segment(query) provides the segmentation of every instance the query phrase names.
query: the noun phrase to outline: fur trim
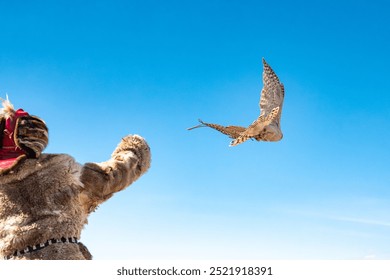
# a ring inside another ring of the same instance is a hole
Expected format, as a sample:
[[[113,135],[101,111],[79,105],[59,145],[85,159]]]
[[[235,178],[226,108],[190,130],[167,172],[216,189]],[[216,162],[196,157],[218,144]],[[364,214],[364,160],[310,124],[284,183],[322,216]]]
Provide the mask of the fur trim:
[[[1,109],[0,110],[0,116],[4,116],[5,118],[9,118],[13,116],[15,114],[15,110],[13,105],[9,100],[8,95],[6,95],[6,99],[0,98],[2,101],[3,108]]]
[[[48,129],[44,121],[38,117],[29,115],[21,109],[20,110],[22,113],[18,115],[19,110],[15,111],[14,107],[9,100],[7,95],[6,99],[1,98],[3,107],[0,111],[0,127],[1,131],[5,131],[4,130],[5,123],[7,119],[12,119],[16,116],[16,122],[12,132],[13,134],[13,140],[16,146],[25,152],[29,158],[37,158],[42,152],[48,144]],[[3,133],[1,133],[0,140],[0,147],[2,147],[3,139]]]
[[[41,153],[46,147],[48,144],[48,128],[43,120],[35,116],[25,116],[18,118],[15,128],[14,139],[15,143],[18,147],[26,152],[28,157],[33,158],[38,158]]]

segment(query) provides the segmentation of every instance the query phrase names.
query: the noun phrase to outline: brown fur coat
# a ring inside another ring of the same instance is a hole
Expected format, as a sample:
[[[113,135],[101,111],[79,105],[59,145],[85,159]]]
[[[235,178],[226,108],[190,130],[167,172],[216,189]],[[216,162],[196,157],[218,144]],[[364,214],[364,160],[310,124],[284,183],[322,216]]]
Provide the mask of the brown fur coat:
[[[132,183],[148,170],[150,163],[150,150],[146,142],[139,136],[126,136],[119,144],[108,161],[101,163],[88,163],[84,165],[78,164],[71,156],[64,154],[42,154],[36,159],[25,159],[21,161],[7,173],[0,175],[0,257],[11,256],[17,251],[54,239],[69,238],[73,237],[79,239],[83,227],[87,222],[87,217],[97,206],[111,197],[114,193],[122,190]],[[63,243],[59,242],[35,251],[10,257],[13,259],[60,259],[64,260],[77,259],[91,259],[91,256],[85,246],[80,243]]]

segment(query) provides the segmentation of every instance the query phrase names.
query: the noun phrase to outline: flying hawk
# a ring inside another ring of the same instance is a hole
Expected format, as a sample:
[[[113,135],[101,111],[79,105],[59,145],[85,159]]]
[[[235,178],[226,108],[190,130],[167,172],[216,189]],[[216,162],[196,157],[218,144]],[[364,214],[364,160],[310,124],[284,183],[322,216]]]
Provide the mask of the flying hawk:
[[[229,146],[235,146],[244,142],[249,139],[254,139],[258,141],[278,141],[282,139],[283,135],[280,126],[280,121],[284,97],[284,87],[272,69],[263,58],[263,88],[262,90],[259,104],[260,108],[260,116],[247,128],[239,126],[224,126],[217,124],[208,123],[198,120],[201,124],[187,129],[190,130],[201,127],[209,127],[229,136],[232,140]]]

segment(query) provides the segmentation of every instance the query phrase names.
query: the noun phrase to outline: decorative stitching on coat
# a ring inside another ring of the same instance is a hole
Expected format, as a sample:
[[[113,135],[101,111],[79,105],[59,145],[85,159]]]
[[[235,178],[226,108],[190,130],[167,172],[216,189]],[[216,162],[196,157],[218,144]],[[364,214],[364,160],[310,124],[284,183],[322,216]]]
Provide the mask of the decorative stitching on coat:
[[[78,241],[77,238],[73,237],[67,238],[63,237],[60,239],[52,239],[48,240],[44,243],[41,243],[33,246],[29,246],[22,250],[18,250],[16,251],[11,255],[6,256],[5,255],[4,260],[8,260],[14,257],[23,255],[29,253],[37,251],[42,249],[50,245],[58,243],[76,243],[77,245]]]

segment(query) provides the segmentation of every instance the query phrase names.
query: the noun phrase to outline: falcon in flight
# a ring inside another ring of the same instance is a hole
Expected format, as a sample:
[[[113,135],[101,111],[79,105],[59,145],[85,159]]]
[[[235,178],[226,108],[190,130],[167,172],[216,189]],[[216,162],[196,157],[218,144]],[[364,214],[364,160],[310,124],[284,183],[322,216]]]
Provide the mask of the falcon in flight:
[[[190,130],[201,127],[210,127],[228,136],[233,139],[230,144],[230,146],[235,146],[244,142],[249,139],[254,139],[258,141],[278,141],[282,139],[283,135],[280,126],[280,121],[284,96],[284,87],[272,69],[263,58],[263,87],[261,94],[259,105],[260,107],[260,116],[247,128],[239,126],[224,126],[217,124],[208,123],[198,120],[201,124],[187,129]]]

